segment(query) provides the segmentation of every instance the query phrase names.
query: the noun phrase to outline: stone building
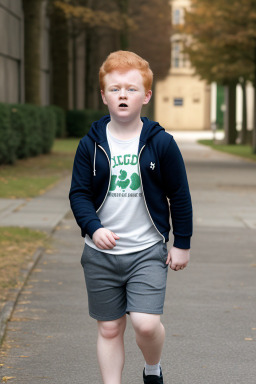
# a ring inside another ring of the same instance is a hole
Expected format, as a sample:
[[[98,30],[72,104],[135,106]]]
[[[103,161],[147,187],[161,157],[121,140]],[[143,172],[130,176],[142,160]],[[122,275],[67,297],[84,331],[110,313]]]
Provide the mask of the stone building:
[[[0,0],[0,102],[11,103],[24,103],[24,75],[24,16],[22,0]],[[50,68],[49,45],[49,21],[46,15],[46,7],[47,1],[43,1],[42,5],[41,24],[42,29],[41,38],[41,105],[48,105],[50,102]]]
[[[13,103],[19,103],[24,101],[24,79],[23,72],[24,74],[23,41],[23,19],[22,0],[11,1],[5,0],[0,0],[0,102]]]

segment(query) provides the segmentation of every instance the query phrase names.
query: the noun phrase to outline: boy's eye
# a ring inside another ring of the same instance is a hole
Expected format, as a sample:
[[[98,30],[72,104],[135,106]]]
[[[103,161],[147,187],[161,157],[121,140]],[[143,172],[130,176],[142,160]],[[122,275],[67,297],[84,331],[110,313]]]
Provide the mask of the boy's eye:
[[[117,92],[118,90],[118,88],[111,88],[111,92]]]
[[[129,88],[129,91],[133,92],[137,90],[134,88]]]

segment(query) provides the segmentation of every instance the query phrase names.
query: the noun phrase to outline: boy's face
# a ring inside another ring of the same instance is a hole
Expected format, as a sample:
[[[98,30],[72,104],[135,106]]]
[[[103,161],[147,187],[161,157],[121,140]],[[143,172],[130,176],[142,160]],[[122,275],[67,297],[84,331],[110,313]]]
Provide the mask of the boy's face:
[[[135,69],[124,72],[114,71],[105,76],[105,89],[100,91],[101,93],[104,104],[108,106],[111,117],[121,122],[130,122],[137,119],[140,115],[142,106],[148,103],[152,94],[151,90],[146,92],[143,83],[143,79],[141,74],[138,70]]]

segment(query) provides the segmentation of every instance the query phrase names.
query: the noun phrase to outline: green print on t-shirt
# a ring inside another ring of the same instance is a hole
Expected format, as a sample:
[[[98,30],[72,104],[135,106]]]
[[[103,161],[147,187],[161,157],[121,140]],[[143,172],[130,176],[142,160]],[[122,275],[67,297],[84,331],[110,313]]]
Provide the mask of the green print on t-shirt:
[[[129,154],[124,154],[126,155],[122,155],[114,156],[111,158],[112,162],[112,168],[115,168],[116,166],[125,165],[137,165],[138,161],[138,156],[134,154],[133,155]]]
[[[135,191],[136,190],[140,187],[141,183],[140,182],[140,178],[138,174],[137,173],[133,173],[131,176],[131,183],[130,188]]]
[[[127,189],[128,185],[129,186],[131,190],[135,191],[139,188],[141,184],[139,175],[135,172],[131,174],[130,178],[127,177],[127,173],[125,169],[120,169],[120,174],[118,175],[112,175],[111,178],[110,188],[109,191],[115,191],[117,187],[120,187],[123,191]],[[111,157],[111,161],[112,169],[119,166],[125,166],[129,165],[136,166],[138,163],[138,156],[135,154],[127,154],[123,155],[118,155]],[[137,167],[134,168],[137,170]]]
[[[130,185],[130,189],[135,190],[137,190],[140,186],[140,178],[138,174],[136,173],[134,173],[132,174],[130,179],[127,178],[127,172],[123,170],[120,170],[120,174],[117,180],[117,175],[113,175],[111,176],[110,191],[114,191],[118,185],[122,190],[124,190]]]

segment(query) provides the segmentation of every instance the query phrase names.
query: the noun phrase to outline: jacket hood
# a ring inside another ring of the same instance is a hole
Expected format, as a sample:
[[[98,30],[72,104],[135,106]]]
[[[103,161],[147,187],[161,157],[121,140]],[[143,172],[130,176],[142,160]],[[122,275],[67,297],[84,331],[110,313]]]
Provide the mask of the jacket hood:
[[[107,141],[106,130],[106,126],[110,121],[111,120],[110,115],[106,115],[99,120],[94,122],[91,127],[88,136],[91,138],[98,144],[102,143]],[[140,118],[142,119],[143,125],[140,137],[140,141],[145,143],[159,132],[164,130],[164,128],[160,126],[158,122],[156,122],[152,121],[145,117]]]

